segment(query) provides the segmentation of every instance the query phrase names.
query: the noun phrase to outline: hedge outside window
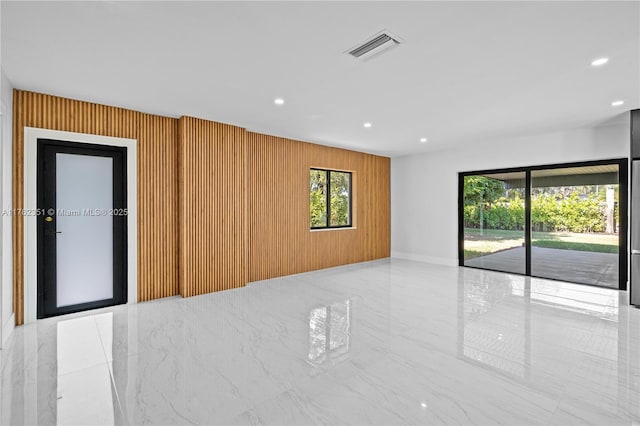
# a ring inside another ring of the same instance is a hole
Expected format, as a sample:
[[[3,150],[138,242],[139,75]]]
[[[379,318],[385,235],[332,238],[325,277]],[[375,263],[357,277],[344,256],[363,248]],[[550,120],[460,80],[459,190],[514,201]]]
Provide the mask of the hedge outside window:
[[[351,213],[351,172],[316,169],[310,169],[310,229],[336,228],[352,226]]]

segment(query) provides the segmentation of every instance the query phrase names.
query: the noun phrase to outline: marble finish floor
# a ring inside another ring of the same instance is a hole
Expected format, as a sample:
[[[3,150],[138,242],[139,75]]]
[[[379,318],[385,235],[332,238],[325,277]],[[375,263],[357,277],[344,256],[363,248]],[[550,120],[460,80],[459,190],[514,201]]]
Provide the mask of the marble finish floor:
[[[160,424],[243,424],[506,424],[510,425],[633,424],[640,422],[640,311],[627,305],[625,292],[467,268],[439,266],[401,260],[388,259],[248,284],[245,288],[184,299],[174,298],[60,317],[17,328],[1,355],[0,420],[3,425],[38,424]]]

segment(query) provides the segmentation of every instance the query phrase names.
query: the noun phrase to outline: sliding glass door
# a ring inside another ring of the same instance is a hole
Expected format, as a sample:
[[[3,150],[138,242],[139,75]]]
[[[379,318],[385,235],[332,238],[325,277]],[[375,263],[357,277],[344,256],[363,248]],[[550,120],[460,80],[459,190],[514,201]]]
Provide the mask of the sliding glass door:
[[[459,252],[460,265],[612,288],[626,289],[626,209],[627,159],[463,173],[459,177]]]

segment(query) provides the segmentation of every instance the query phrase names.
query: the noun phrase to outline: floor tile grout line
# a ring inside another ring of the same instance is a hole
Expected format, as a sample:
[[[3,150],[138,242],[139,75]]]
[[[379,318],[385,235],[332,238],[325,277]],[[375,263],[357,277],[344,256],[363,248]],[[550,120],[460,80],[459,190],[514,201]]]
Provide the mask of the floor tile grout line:
[[[113,375],[112,369],[109,365],[109,359],[106,352],[103,339],[98,326],[97,320],[94,314],[93,318],[96,329],[102,350],[105,361],[106,367],[108,371],[112,387],[115,393],[118,405],[123,421],[127,424],[127,420],[128,420],[125,416],[124,411],[119,393]]]

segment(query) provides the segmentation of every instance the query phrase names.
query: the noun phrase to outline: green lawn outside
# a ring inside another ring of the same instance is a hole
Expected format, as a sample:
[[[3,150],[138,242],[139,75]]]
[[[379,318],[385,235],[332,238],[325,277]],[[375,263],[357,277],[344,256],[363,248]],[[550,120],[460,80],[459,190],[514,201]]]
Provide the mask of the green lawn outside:
[[[538,247],[609,253],[618,253],[618,235],[591,233],[545,232],[533,232],[532,239],[532,245]],[[464,249],[465,259],[468,259],[524,245],[524,232],[520,231],[485,229],[481,235],[479,229],[471,228],[465,228],[465,240]]]

